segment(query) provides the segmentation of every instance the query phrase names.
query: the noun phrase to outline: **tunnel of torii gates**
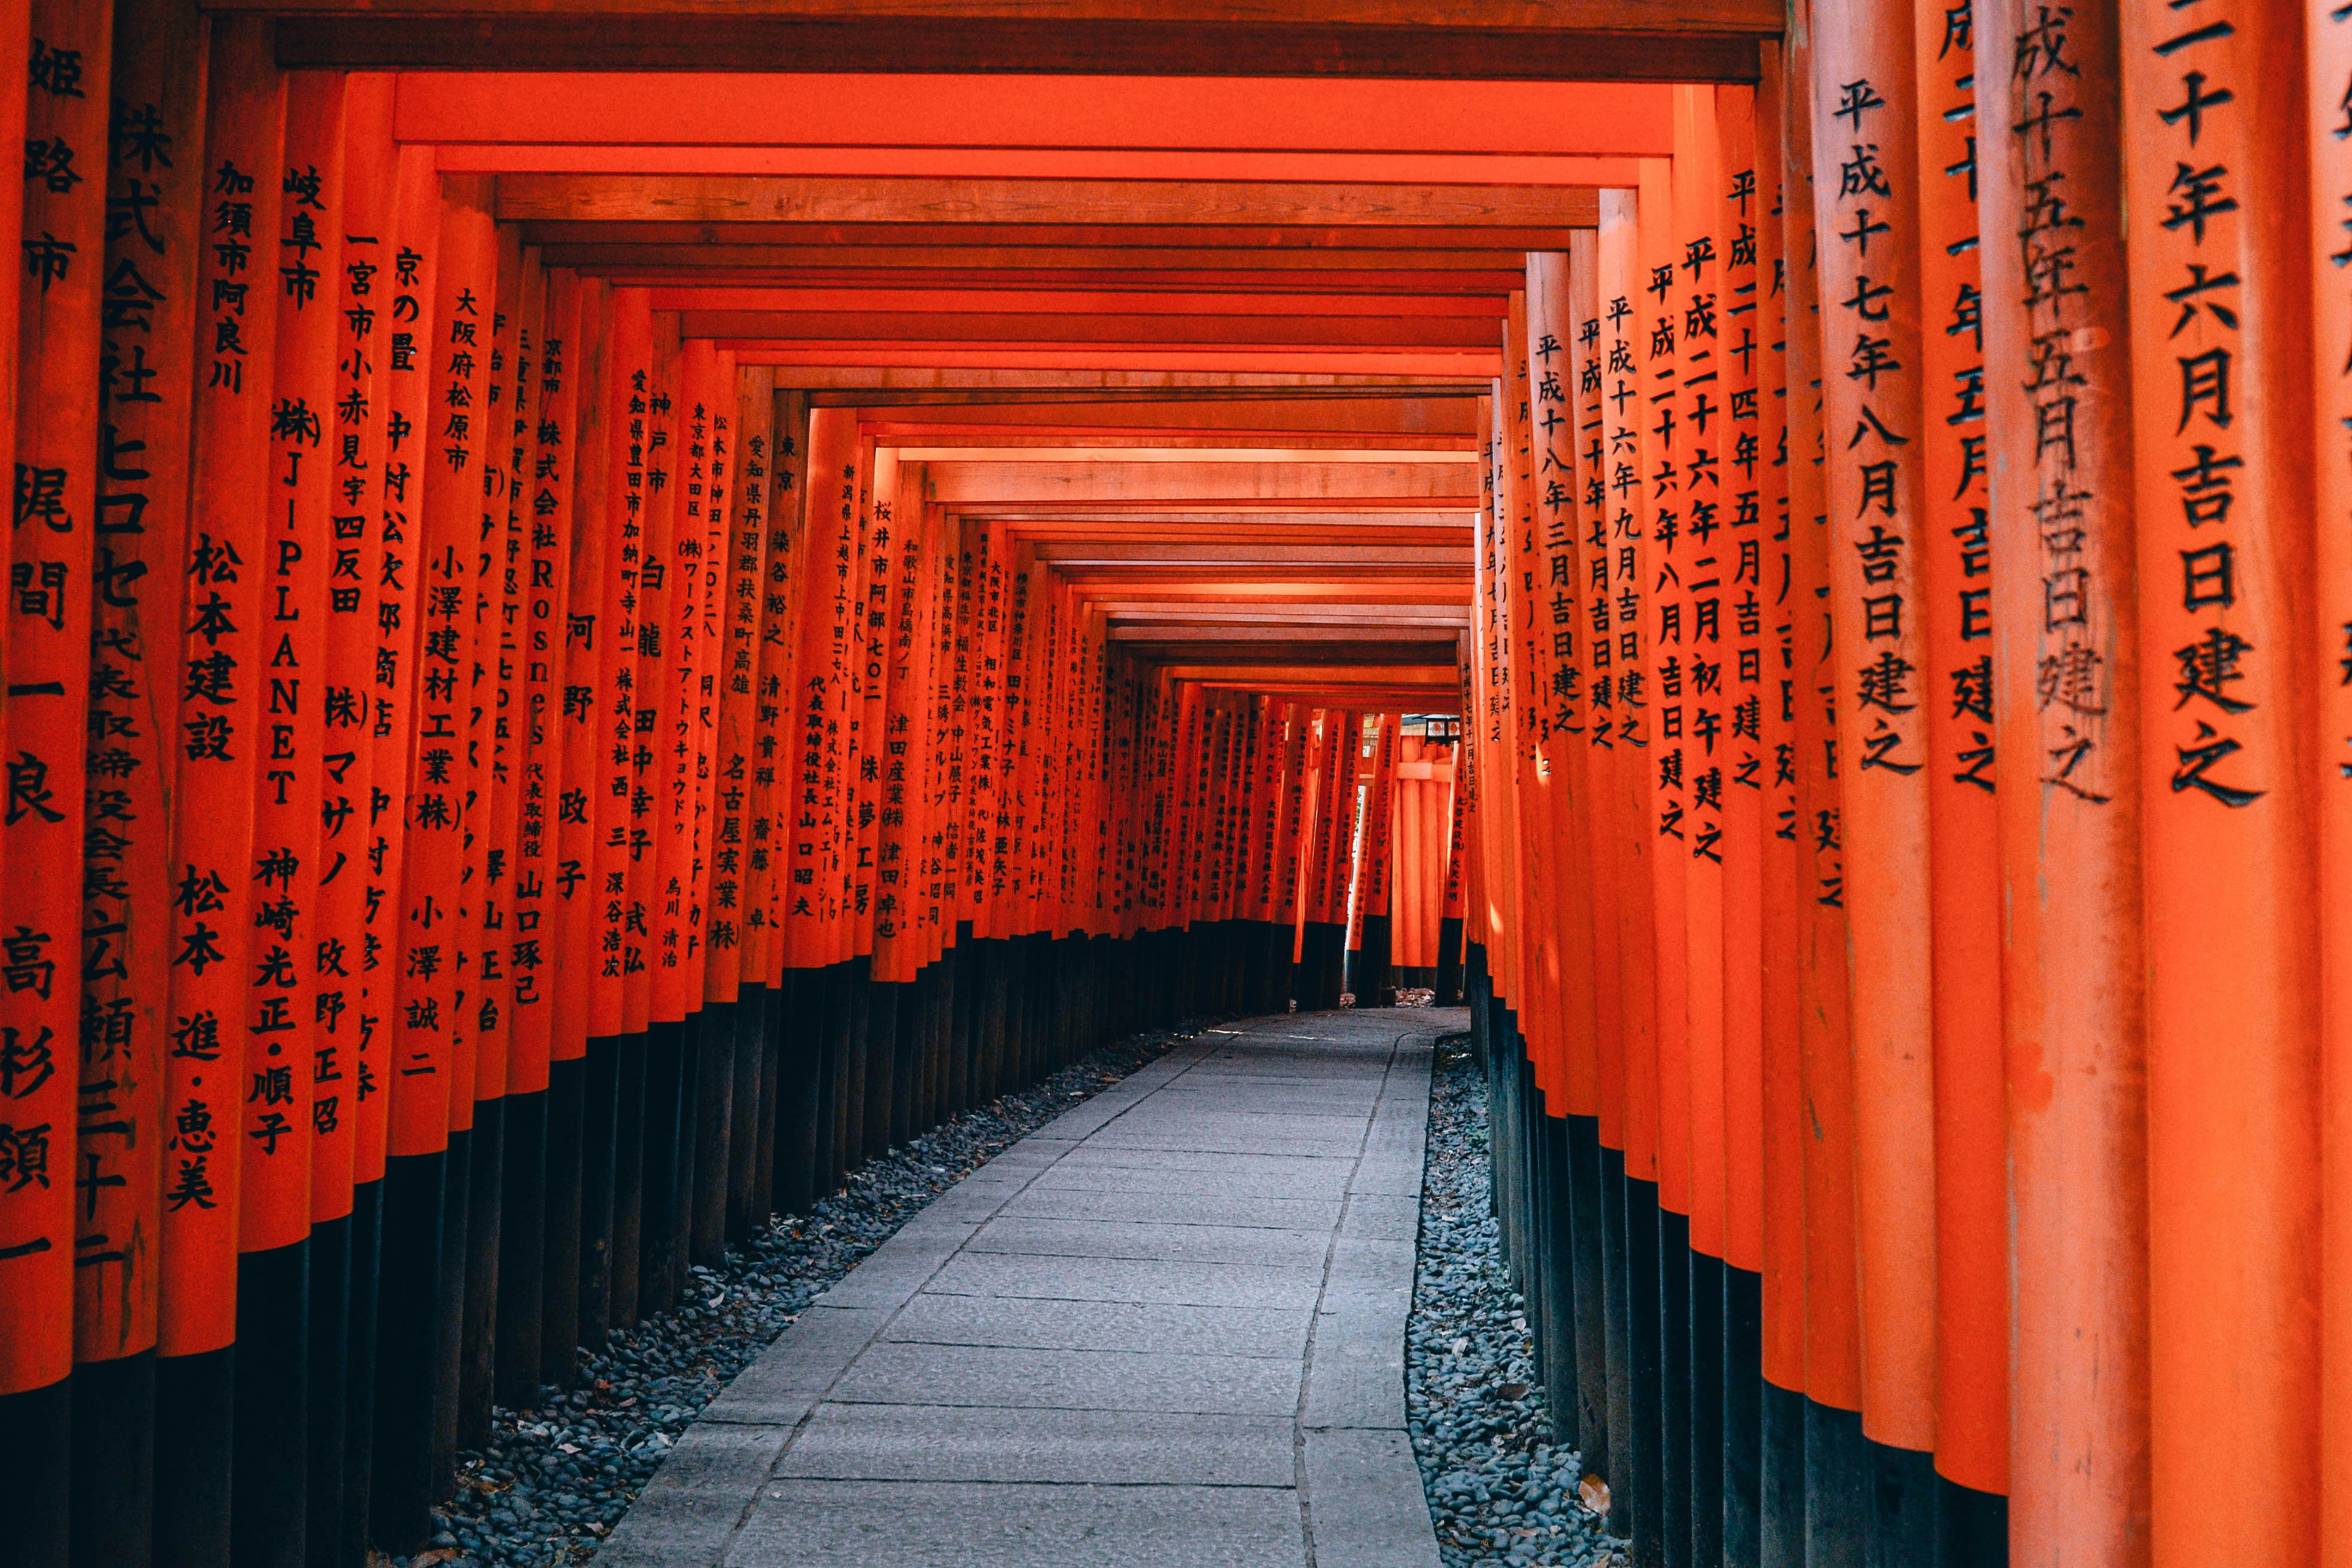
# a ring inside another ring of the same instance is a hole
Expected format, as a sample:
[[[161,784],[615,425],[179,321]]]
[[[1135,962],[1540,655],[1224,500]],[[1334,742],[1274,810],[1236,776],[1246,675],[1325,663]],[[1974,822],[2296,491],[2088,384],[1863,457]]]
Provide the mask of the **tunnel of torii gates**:
[[[759,1225],[805,1209],[868,1154],[1137,1027],[1337,1003],[1345,948],[1360,1006],[1413,979],[1465,991],[1496,1099],[1497,1204],[1558,1413],[1637,1563],[2352,1564],[2352,11],[2266,0],[1821,0],[1265,1],[1230,19],[1136,0],[995,3],[530,4],[4,0],[0,29],[26,68],[24,205],[5,208],[14,500],[7,591],[0,952],[0,1562],[330,1566],[415,1547],[465,1447]]]

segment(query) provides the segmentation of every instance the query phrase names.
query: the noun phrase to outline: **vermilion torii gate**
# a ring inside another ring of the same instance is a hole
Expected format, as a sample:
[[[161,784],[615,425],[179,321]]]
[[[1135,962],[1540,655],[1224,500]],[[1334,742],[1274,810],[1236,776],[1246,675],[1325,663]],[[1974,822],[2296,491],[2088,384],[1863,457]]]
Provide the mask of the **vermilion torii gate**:
[[[1352,945],[1360,1003],[1458,940],[1497,1103],[1503,1217],[1562,1418],[1638,1563],[2326,1564],[2352,1558],[2352,552],[2344,235],[2352,18],[2266,0],[2099,5],[1276,0],[1238,18],[1119,0],[1004,5],[14,0],[0,32],[26,62],[5,432],[16,458],[0,745],[0,1558],[13,1563],[338,1563],[415,1546],[458,1447],[773,1212],[796,1212],[868,1154],[1123,1030],[1202,1013],[1335,1004]],[[1459,713],[1459,759],[1400,721]]]

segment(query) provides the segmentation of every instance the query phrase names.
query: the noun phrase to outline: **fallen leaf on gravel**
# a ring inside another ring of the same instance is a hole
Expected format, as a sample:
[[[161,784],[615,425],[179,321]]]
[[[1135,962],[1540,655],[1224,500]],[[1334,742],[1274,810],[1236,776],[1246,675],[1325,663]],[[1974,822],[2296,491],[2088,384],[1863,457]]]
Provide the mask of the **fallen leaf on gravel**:
[[[1515,1402],[1525,1397],[1528,1385],[1518,1383],[1501,1384],[1496,1391],[1497,1396],[1503,1400]]]
[[[1594,1474],[1586,1474],[1578,1485],[1578,1500],[1589,1511],[1604,1515],[1610,1511],[1611,1495],[1609,1487],[1605,1480]]]

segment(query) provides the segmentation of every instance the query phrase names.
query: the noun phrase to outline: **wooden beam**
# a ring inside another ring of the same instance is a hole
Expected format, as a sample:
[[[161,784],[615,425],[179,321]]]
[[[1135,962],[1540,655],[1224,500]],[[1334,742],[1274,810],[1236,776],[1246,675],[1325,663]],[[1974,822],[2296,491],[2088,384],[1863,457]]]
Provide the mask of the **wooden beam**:
[[[743,366],[777,366],[779,387],[835,384],[809,378],[812,370],[840,369],[862,372],[894,369],[913,372],[919,378],[955,371],[1190,372],[1229,374],[1268,373],[1388,377],[1390,384],[1426,384],[1445,379],[1468,384],[1492,381],[1500,371],[1500,352],[1308,348],[1211,347],[1173,350],[1156,345],[1108,343],[1007,346],[826,342],[778,343],[769,340],[719,339],[716,345]],[[920,379],[900,384],[928,384]]]
[[[793,365],[777,371],[776,388],[812,392],[812,405],[866,405],[877,394],[918,392],[953,395],[1045,390],[1081,390],[1094,393],[1292,389],[1403,391],[1424,395],[1450,388],[1473,395],[1488,389],[1492,377],[1471,374],[1325,369],[1292,370],[1259,363],[1249,368],[1176,366],[1149,367],[979,365]],[[738,359],[742,365],[764,363],[755,356]]]
[[[1165,287],[1237,286],[1265,289],[1507,292],[1524,287],[1524,251],[1487,247],[1429,249],[1260,247],[1231,247],[1004,244],[779,243],[698,238],[672,226],[534,224],[525,227],[529,237],[565,236],[541,247],[546,264],[613,277],[620,283],[670,284],[719,277],[728,280],[919,286],[1008,284],[1025,287]]]
[[[394,137],[472,154],[492,148],[651,153],[681,148],[704,156],[725,149],[822,155],[858,153],[1130,155],[1428,156],[1479,159],[1672,156],[1671,89],[1597,81],[1431,80],[1264,77],[902,74],[898,59],[876,54],[855,73],[826,75],[770,68],[700,76],[678,72],[410,71],[398,81]],[[1137,167],[1127,177],[1160,177]]]
[[[1042,149],[830,148],[667,145],[582,146],[489,142],[439,146],[435,162],[443,174],[696,174],[880,178],[1010,177],[1049,181],[1117,179],[1424,184],[1500,184],[1563,186],[1630,186],[1638,180],[1639,160],[1592,156],[1314,153],[1282,152],[1144,152]]]
[[[1198,345],[1485,350],[1500,344],[1499,322],[1479,317],[1383,314],[1371,303],[1355,314],[1229,314],[986,311],[686,310],[681,311],[681,336],[737,342],[856,343],[942,343]]]
[[[1486,293],[1379,291],[1314,292],[1298,289],[1269,291],[1249,287],[1211,289],[1059,289],[1015,285],[890,287],[817,285],[797,280],[787,283],[699,282],[656,285],[650,291],[653,310],[825,317],[1055,315],[1325,318],[1413,318],[1480,322],[1483,332],[1495,333],[1507,315],[1508,289]]]
[[[1597,226],[1598,191],[1582,187],[1345,184],[1187,181],[929,179],[698,175],[580,175],[517,174],[498,180],[498,216],[502,222],[575,222],[1030,225],[1142,226],[1229,226],[1559,229]]]
[[[1316,259],[1297,264],[1318,270],[1334,259],[1356,267],[1444,265],[1434,258],[1466,251],[1482,269],[1523,268],[1528,250],[1565,249],[1580,224],[1565,220],[1516,227],[1431,223],[1375,225],[1182,222],[1167,224],[1082,223],[944,217],[924,221],[867,222],[693,220],[667,213],[636,216],[538,219],[525,225],[525,243],[550,246],[665,243],[690,247],[843,247],[997,248],[1040,258],[1112,251],[1150,257],[1174,252],[1200,258],[1192,265],[1238,267],[1273,265],[1258,253],[1311,253]]]
[[[1348,500],[1426,510],[1433,500],[1476,505],[1479,478],[1475,466],[1446,463],[1375,465],[1264,464],[1110,464],[935,463],[926,468],[933,499],[944,503],[1048,501],[1080,503],[1207,501],[1239,508],[1261,502]]]
[[[303,14],[351,9],[351,0],[211,0],[215,8],[281,11],[276,50],[282,67],[359,69],[719,71],[869,72],[879,60],[898,69],[961,74],[1317,77],[1643,82],[1757,80],[1757,39],[1780,32],[1781,12],[1759,0],[1572,0],[1549,8],[1555,17],[1522,27],[1359,24],[1351,18],[1282,23],[937,14],[821,17],[720,10],[723,0],[653,8],[608,0],[563,14],[532,0],[393,0],[362,15]]]

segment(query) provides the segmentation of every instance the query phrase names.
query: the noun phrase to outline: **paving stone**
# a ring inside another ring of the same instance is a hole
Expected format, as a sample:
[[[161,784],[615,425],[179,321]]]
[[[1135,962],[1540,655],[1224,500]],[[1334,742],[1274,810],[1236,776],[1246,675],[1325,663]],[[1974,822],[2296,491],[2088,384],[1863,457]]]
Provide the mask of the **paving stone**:
[[[1297,1362],[1304,1354],[1313,1310],[1309,1307],[1276,1309],[1176,1304],[1005,1299],[924,1293],[916,1297],[880,1333],[882,1340],[1049,1349],[1147,1351],[1277,1357]]]
[[[1183,1225],[1242,1226],[1328,1233],[1341,1223],[1342,1203],[1337,1199],[1255,1196],[1213,1192],[1106,1191],[1060,1186],[1031,1187],[1003,1202],[995,1213],[1002,1217],[1087,1218]]]
[[[730,1568],[971,1568],[976,1563],[1035,1568],[1299,1568],[1305,1559],[1301,1521],[1295,1490],[1262,1488],[868,1482],[793,1480],[772,1484],[755,1505],[726,1563]]]
[[[1135,1484],[1291,1488],[1297,1476],[1296,1432],[1288,1415],[1266,1418],[1127,1411],[1005,1409],[927,1405],[820,1405],[777,1467],[778,1478],[859,1479]]]
[[[1026,1216],[999,1216],[975,1233],[966,1247],[971,1252],[1232,1264],[1320,1271],[1329,1248],[1330,1234],[1252,1227]]]
[[[1278,1417],[1296,1415],[1302,1369],[1297,1362],[1278,1358],[1150,1352],[1040,1350],[896,1342],[877,1343],[863,1352],[834,1388],[829,1403],[981,1405],[1031,1408],[1150,1411]]]
[[[1300,1271],[1239,1266],[964,1253],[950,1260],[929,1284],[934,1292],[984,1296],[1263,1307],[1312,1307],[1320,1278]]]

